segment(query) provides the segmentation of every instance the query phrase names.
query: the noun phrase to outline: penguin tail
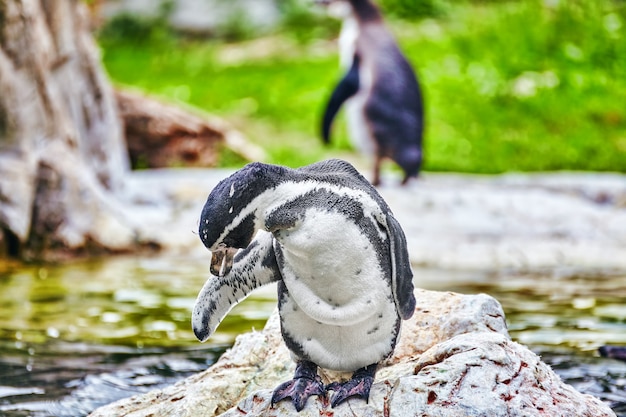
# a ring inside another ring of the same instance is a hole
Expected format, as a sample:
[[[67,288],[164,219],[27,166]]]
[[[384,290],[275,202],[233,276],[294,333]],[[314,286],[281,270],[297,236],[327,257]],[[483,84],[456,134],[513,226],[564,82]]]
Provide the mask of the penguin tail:
[[[322,123],[322,127],[321,134],[322,140],[325,145],[329,145],[330,143],[330,132],[332,124],[334,118],[334,114],[329,114],[328,107],[324,115]]]
[[[401,184],[404,185],[412,178],[417,178],[421,169],[422,161],[422,153],[421,146],[415,145],[396,153],[392,159],[401,167],[405,174]]]

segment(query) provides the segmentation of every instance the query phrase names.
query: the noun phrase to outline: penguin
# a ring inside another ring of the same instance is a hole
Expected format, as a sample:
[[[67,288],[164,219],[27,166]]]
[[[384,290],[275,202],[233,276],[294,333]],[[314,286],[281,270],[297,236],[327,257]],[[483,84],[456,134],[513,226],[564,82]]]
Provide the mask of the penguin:
[[[199,341],[206,341],[233,306],[242,300],[255,288],[277,281],[281,335],[296,365],[294,377],[275,388],[271,399],[272,405],[289,398],[297,411],[302,411],[309,397],[316,395],[324,397],[332,390],[331,407],[336,406],[352,396],[367,400],[379,362],[391,355],[399,337],[401,322],[411,317],[415,309],[413,278],[403,230],[386,203],[371,184],[350,163],[340,160],[328,160],[295,169],[256,162],[247,165],[222,181],[211,191],[201,213],[198,236],[212,254],[209,278],[199,293],[192,314],[192,328]],[[351,380],[323,385],[317,368],[353,372]]]
[[[372,183],[376,186],[380,185],[380,170],[382,162],[386,157],[396,162],[404,172],[403,185],[419,173],[422,162],[422,141],[424,122],[422,93],[415,72],[399,48],[393,36],[384,24],[380,11],[370,0],[316,0],[328,7],[330,14],[343,19],[339,43],[341,65],[348,70],[334,89],[326,106],[322,120],[321,132],[324,143],[329,144],[332,123],[341,106],[345,103],[349,134],[356,148],[374,159]]]
[[[611,358],[626,361],[626,346],[616,346],[604,345],[598,348],[600,356],[607,358]]]

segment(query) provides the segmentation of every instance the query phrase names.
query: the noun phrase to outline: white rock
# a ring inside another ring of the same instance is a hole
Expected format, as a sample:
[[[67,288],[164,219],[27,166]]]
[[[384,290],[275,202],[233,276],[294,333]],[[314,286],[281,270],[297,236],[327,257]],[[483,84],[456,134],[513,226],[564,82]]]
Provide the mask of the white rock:
[[[168,17],[171,24],[176,28],[181,30],[199,32],[211,32],[229,22],[243,24],[255,29],[271,27],[277,23],[280,17],[278,7],[274,0],[237,0],[233,1],[205,0],[177,0],[171,13]],[[146,16],[158,16],[161,2],[150,0],[107,0],[103,4],[99,14],[106,19],[121,13],[131,13]]]
[[[411,262],[416,266],[471,271],[506,269],[533,271],[559,268],[597,270],[626,270],[626,175],[593,173],[512,174],[488,176],[424,173],[423,177],[406,187],[398,187],[398,179],[386,178],[380,191],[405,230]],[[196,251],[204,257],[206,252],[194,233],[202,206],[211,188],[233,171],[227,170],[191,170],[164,170],[133,172],[126,181],[130,194],[136,193],[141,200],[148,189],[154,195],[170,196],[176,207],[165,216],[170,224],[165,229],[149,228],[144,234],[173,250]]]
[[[311,397],[303,411],[298,414],[289,400],[270,406],[272,391],[279,383],[291,378],[295,367],[281,338],[278,317],[274,314],[263,331],[241,335],[233,346],[209,369],[168,388],[117,402],[94,411],[92,417],[115,415],[157,417],[174,415],[183,417],[202,416],[331,416],[466,416],[615,416],[608,406],[592,396],[581,394],[562,382],[558,376],[532,352],[509,338],[502,308],[496,300],[486,295],[472,295],[416,290],[417,304],[415,315],[404,325],[399,343],[393,356],[379,369],[368,402],[358,399],[351,399],[333,409],[326,398]],[[350,375],[321,370],[320,374],[325,383]]]
[[[430,267],[475,270],[510,268],[521,270],[570,267],[597,269],[626,269],[626,256],[623,256],[626,240],[626,176],[618,174],[581,173],[515,174],[488,176],[425,173],[421,179],[404,188],[393,185],[393,178],[387,181],[380,191],[394,212],[406,234],[411,260],[414,264]]]

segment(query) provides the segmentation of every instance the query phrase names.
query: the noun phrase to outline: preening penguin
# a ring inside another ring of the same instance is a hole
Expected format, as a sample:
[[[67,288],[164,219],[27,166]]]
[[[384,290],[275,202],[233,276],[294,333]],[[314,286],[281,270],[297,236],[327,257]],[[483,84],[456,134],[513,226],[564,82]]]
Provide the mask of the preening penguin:
[[[329,143],[331,125],[338,111],[345,101],[350,138],[358,149],[374,158],[373,185],[380,185],[380,165],[384,158],[390,158],[398,164],[404,172],[403,184],[420,172],[422,160],[423,110],[422,94],[415,74],[411,66],[400,50],[395,40],[384,24],[380,12],[370,0],[317,0],[318,3],[328,4],[330,13],[343,19],[342,29],[339,42],[341,61],[347,72],[335,88],[326,107],[322,122],[322,137],[325,143]]]
[[[391,355],[399,336],[401,320],[410,318],[415,310],[412,276],[404,233],[388,206],[372,185],[345,161],[330,160],[295,169],[253,162],[220,182],[211,192],[201,213],[199,235],[204,245],[212,252],[211,276],[199,293],[192,315],[192,327],[197,337],[205,342],[232,307],[259,286],[278,281],[278,301],[282,336],[296,364],[295,377],[274,389],[272,404],[289,397],[299,412],[311,395],[325,395],[328,390],[334,391],[330,402],[333,407],[350,397],[359,396],[367,400],[378,363]],[[318,367],[354,373],[351,380],[324,386],[316,371]]]

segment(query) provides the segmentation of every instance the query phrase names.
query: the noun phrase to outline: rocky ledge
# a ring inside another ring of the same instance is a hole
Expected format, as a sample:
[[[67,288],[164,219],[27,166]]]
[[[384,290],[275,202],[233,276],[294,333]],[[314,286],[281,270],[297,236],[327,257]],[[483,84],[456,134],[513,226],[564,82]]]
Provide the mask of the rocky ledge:
[[[238,337],[235,345],[207,370],[164,389],[119,401],[94,411],[90,417],[120,415],[136,417],[255,416],[358,416],[363,417],[394,416],[581,416],[598,417],[615,415],[605,404],[593,396],[581,394],[565,383],[535,354],[509,337],[502,308],[496,300],[484,294],[472,295],[416,290],[417,305],[414,316],[403,325],[401,338],[394,354],[379,370],[368,402],[358,399],[351,399],[333,409],[326,398],[311,397],[303,411],[297,413],[290,401],[281,402],[271,407],[270,400],[273,388],[282,382],[291,378],[295,367],[281,338],[277,313],[272,316],[263,331],[244,334]],[[325,382],[343,376],[323,370],[321,374]]]
[[[405,231],[411,261],[414,266],[466,271],[503,269],[530,271],[564,268],[568,270],[626,271],[626,258],[623,254],[626,246],[626,175],[606,173],[572,173],[510,174],[489,176],[427,173],[406,187],[399,187],[397,178],[386,178],[379,191],[388,203]],[[192,231],[196,230],[200,212],[208,194],[218,181],[231,174],[232,170],[202,169],[134,171],[126,181],[129,198],[135,205],[126,211],[128,221],[133,220],[140,232],[135,240],[155,242],[163,249],[206,257],[206,250]],[[126,235],[110,227],[103,227],[101,233],[109,233],[111,241]]]

